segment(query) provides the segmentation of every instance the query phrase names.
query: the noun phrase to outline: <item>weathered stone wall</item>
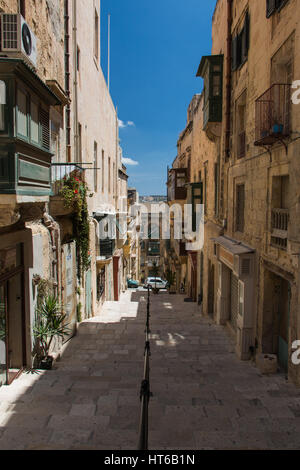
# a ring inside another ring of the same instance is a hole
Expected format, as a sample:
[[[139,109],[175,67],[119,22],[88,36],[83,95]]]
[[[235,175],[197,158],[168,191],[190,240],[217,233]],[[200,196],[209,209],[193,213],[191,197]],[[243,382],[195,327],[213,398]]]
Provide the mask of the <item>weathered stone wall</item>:
[[[26,1],[26,21],[37,38],[37,72],[41,79],[46,80],[54,79],[58,81],[61,87],[64,89],[64,0],[40,0],[39,2],[31,1]],[[18,0],[0,0],[0,8],[5,12],[18,13]]]
[[[255,249],[257,262],[255,278],[256,286],[253,316],[259,349],[263,350],[262,339],[262,328],[265,305],[264,298],[267,294],[264,280],[268,275],[268,269],[281,273],[283,278],[291,279],[291,305],[289,335],[289,348],[292,342],[300,336],[299,313],[299,255],[299,229],[300,165],[298,156],[300,148],[297,131],[300,124],[300,106],[292,105],[291,116],[292,134],[286,142],[287,148],[280,142],[272,147],[269,153],[266,148],[255,146],[255,102],[278,78],[282,72],[276,74],[273,59],[281,47],[285,47],[282,56],[282,64],[289,55],[293,56],[293,81],[300,78],[300,39],[299,18],[300,12],[297,0],[290,0],[280,11],[275,13],[267,20],[266,15],[266,4],[260,0],[248,1],[234,0],[233,5],[233,13],[232,36],[243,27],[245,9],[249,9],[250,17],[250,45],[248,59],[238,70],[232,73],[231,102],[231,148],[229,161],[225,162],[224,150],[225,146],[225,97],[223,101],[223,125],[221,142],[224,182],[224,217],[227,221],[227,229],[225,234],[246,243]],[[290,213],[287,251],[279,249],[271,245],[271,218],[272,198],[276,189],[273,183],[273,177],[289,175],[289,207]],[[218,0],[213,22],[213,54],[225,53],[224,90],[226,85],[226,46],[227,24],[226,20],[227,0]],[[246,92],[246,156],[238,160],[237,149],[237,137],[238,121],[236,113],[237,101],[242,94]],[[236,232],[236,186],[241,183],[245,183],[245,228],[243,233]],[[299,380],[299,371],[290,364],[289,375],[292,380]],[[291,44],[291,53],[287,46]],[[283,78],[280,83],[286,83]]]

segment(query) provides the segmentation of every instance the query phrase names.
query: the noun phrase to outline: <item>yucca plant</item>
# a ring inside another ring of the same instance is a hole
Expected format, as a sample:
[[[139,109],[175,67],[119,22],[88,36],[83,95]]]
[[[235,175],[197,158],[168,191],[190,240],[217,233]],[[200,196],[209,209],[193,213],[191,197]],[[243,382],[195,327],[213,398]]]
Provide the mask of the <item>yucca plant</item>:
[[[40,357],[40,362],[45,361],[49,361],[50,356],[49,355],[50,348],[54,338],[63,338],[70,330],[68,327],[68,323],[65,323],[67,316],[63,312],[58,300],[54,295],[46,295],[37,310],[37,316],[36,323],[33,329],[34,337],[39,341]]]

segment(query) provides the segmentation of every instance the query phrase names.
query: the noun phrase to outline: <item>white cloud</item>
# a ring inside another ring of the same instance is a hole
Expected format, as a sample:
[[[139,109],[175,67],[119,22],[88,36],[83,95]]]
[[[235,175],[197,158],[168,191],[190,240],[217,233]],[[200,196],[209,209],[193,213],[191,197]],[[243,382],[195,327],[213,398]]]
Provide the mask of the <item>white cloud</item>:
[[[136,166],[140,164],[136,161],[130,158],[122,158],[122,163],[125,165],[132,166]]]
[[[127,123],[119,119],[118,118],[119,128],[122,129],[128,127],[135,127],[135,125],[133,121],[127,121]]]

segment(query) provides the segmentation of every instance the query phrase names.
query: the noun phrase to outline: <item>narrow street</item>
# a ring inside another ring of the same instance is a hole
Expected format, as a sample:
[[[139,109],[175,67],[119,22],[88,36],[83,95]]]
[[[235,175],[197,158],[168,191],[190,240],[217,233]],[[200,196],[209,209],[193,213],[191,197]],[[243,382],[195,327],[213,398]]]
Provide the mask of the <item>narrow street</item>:
[[[183,296],[174,296],[161,292],[158,296],[151,295],[151,386],[153,397],[150,402],[149,449],[275,449],[298,448],[300,443],[300,390],[288,383],[283,375],[264,377],[252,364],[240,362],[236,357],[227,332],[199,316],[196,304],[183,302]],[[137,449],[140,410],[139,393],[143,370],[144,332],[146,309],[146,292],[132,291],[123,295],[119,303],[107,302],[99,318],[94,318],[81,324],[78,335],[66,347],[62,358],[52,371],[32,374],[24,374],[9,387],[1,387],[0,392],[0,449],[79,449],[132,450]]]

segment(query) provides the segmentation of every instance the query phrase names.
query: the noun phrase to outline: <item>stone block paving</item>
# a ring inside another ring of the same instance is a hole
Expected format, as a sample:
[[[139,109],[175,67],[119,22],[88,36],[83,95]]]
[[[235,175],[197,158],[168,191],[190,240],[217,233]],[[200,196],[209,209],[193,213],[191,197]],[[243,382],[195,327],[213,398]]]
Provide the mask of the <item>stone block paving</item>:
[[[177,450],[214,449],[298,449],[300,445],[300,389],[286,382],[284,375],[262,376],[251,362],[242,362],[237,359],[231,339],[223,327],[216,326],[209,319],[201,317],[196,304],[184,302],[184,297],[161,292],[151,297],[151,388],[153,395],[149,407],[149,448]],[[77,336],[68,343],[61,358],[52,371],[37,371],[23,374],[10,387],[0,387],[0,449],[36,450],[47,449],[133,450],[137,448],[140,413],[139,393],[143,372],[144,336],[146,313],[146,292],[133,291],[124,293],[119,303],[106,302],[99,316],[80,324]]]

